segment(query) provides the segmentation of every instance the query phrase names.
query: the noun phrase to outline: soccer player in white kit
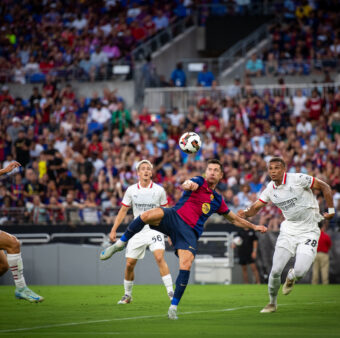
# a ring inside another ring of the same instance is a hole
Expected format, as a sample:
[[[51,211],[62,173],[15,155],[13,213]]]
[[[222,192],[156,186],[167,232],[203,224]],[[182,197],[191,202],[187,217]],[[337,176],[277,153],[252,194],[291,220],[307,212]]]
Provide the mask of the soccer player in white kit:
[[[276,243],[271,272],[269,278],[268,285],[268,289],[270,300],[269,304],[262,309],[260,313],[266,313],[275,312],[277,308],[277,296],[281,283],[281,275],[283,270],[291,257],[296,256],[294,268],[289,270],[287,277],[282,290],[283,294],[287,295],[291,292],[295,282],[301,279],[309,270],[316,256],[318,241],[320,234],[320,230],[317,224],[323,219],[331,219],[335,214],[331,190],[328,184],[314,177],[299,173],[287,173],[285,161],[278,157],[274,157],[269,161],[268,172],[272,180],[261,194],[258,200],[245,210],[240,210],[238,213],[242,218],[254,216],[270,201],[280,209],[285,219],[282,223],[280,229],[280,233]],[[328,206],[328,213],[320,214],[318,202],[311,189],[317,189],[321,190]]]
[[[20,243],[16,237],[6,232],[0,230],[0,276],[7,272],[8,269],[10,269],[16,286],[15,293],[15,297],[19,299],[23,299],[33,303],[41,302],[45,299],[43,297],[35,293],[30,289],[26,285],[25,279],[23,273],[23,264],[22,260],[20,247]],[[7,167],[0,170],[0,176],[4,175],[10,172],[14,169],[21,166],[20,162],[12,161]],[[6,255],[3,250],[7,251],[7,257]]]
[[[130,240],[127,246],[126,253],[126,263],[124,284],[125,294],[117,304],[126,304],[132,302],[132,289],[134,282],[134,269],[138,260],[144,258],[145,252],[148,247],[153,254],[158,265],[163,282],[166,288],[169,298],[172,299],[174,292],[172,278],[167,264],[164,258],[165,247],[164,236],[162,233],[155,230],[150,230],[149,225],[145,225],[143,229]],[[133,210],[134,219],[145,211],[159,206],[166,207],[167,203],[166,193],[163,187],[152,182],[152,173],[153,165],[147,160],[142,160],[137,164],[136,168],[139,179],[138,183],[131,186],[126,191],[122,202],[122,206],[117,216],[109,236],[112,242],[116,242],[116,232],[131,206]],[[112,245],[101,252],[100,259],[105,260],[112,256]]]

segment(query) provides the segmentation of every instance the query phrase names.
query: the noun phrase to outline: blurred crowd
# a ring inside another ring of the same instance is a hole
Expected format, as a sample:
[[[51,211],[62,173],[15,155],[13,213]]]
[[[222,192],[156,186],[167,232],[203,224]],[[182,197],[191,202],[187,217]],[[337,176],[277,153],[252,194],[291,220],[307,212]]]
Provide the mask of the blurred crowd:
[[[132,65],[131,51],[137,46],[149,39],[157,33],[167,27],[179,18],[186,17],[190,12],[191,1],[169,0],[158,1],[126,0],[119,1],[111,0],[94,1],[88,0],[77,1],[51,0],[46,1],[30,0],[17,1],[13,0],[2,1],[0,12],[0,82],[11,81],[18,83],[30,82],[35,83],[44,82],[47,74],[54,75],[64,79],[75,78],[86,80],[94,80],[100,78],[107,78],[111,71],[113,63],[117,60],[123,60]]]
[[[255,76],[300,75],[308,75],[312,72],[332,71],[340,67],[339,61],[340,53],[340,19],[338,14],[340,10],[340,3],[338,0],[328,1],[309,1],[305,0],[299,1],[287,0],[283,2],[283,18],[270,28],[271,40],[271,46],[264,52],[262,56],[254,54],[248,61],[246,65],[247,74],[251,76]]]
[[[214,96],[214,90],[195,98],[195,103],[182,113],[176,106],[170,111],[161,106],[155,115],[145,107],[139,111],[127,109],[124,100],[118,92],[105,89],[102,93],[94,92],[91,98],[78,98],[70,84],[62,87],[51,78],[41,87],[35,87],[30,95],[24,98],[13,97],[7,87],[3,86],[0,95],[0,163],[3,168],[14,159],[22,163],[22,170],[5,177],[0,181],[0,223],[10,222],[20,217],[21,222],[48,223],[80,223],[97,224],[103,222],[111,223],[126,188],[137,181],[135,166],[140,159],[148,158],[154,165],[154,181],[163,185],[167,193],[169,206],[173,206],[181,195],[180,185],[185,179],[203,173],[206,159],[217,157],[222,161],[224,168],[224,177],[218,188],[233,211],[246,207],[255,200],[268,181],[265,165],[272,155],[282,156],[287,163],[289,172],[303,172],[320,178],[332,186],[336,210],[340,211],[340,89],[334,87],[321,94],[316,87],[309,96],[301,89],[289,97],[283,91],[272,94],[268,91],[258,95],[254,89],[249,88],[241,93],[236,84],[221,96]],[[181,134],[189,130],[197,132],[202,138],[203,146],[197,154],[189,156],[179,150],[178,141]],[[268,205],[260,215],[260,224],[267,224],[271,230],[277,230],[282,218],[277,208]],[[326,207],[318,192],[322,212]],[[218,222],[218,217],[211,220]]]

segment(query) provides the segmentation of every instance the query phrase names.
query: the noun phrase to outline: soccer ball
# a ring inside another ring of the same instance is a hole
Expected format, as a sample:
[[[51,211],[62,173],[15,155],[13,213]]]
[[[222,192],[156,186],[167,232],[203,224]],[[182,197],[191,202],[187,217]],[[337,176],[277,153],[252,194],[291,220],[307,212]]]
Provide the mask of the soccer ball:
[[[233,238],[233,243],[237,246],[238,246],[242,245],[243,241],[243,239],[239,236],[237,236]]]
[[[193,132],[186,132],[180,137],[179,141],[179,145],[182,151],[188,154],[192,154],[197,152],[200,148],[202,143],[199,135]]]

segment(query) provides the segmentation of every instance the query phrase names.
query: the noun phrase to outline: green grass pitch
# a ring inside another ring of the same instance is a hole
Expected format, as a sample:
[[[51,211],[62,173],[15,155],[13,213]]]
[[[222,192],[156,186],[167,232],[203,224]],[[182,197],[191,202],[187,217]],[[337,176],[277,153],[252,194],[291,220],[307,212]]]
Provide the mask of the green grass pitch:
[[[0,337],[103,337],[107,336],[138,337],[248,337],[300,337],[340,337],[340,285],[319,286],[309,285],[296,285],[290,296],[283,296],[280,288],[278,312],[270,314],[259,314],[260,309],[268,302],[267,285],[189,285],[179,307],[179,321],[169,321],[166,316],[169,303],[163,285],[135,285],[133,295],[134,301],[127,305],[116,305],[123,292],[123,286],[35,286],[31,288],[45,297],[45,301],[40,304],[32,304],[14,298],[14,287],[0,286]]]

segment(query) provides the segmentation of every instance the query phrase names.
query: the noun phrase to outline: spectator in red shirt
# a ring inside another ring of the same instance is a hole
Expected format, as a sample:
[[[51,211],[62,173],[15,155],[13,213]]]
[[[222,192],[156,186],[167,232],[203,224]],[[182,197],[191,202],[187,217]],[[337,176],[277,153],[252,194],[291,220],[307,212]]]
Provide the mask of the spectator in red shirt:
[[[332,242],[329,235],[325,232],[327,228],[325,222],[322,227],[317,249],[317,254],[314,263],[313,267],[312,284],[319,284],[319,273],[321,273],[322,284],[329,284],[329,251],[332,245]]]
[[[306,106],[309,110],[309,115],[310,119],[315,120],[319,120],[320,116],[322,112],[322,100],[319,95],[317,90],[315,88],[312,92],[312,97],[307,101]]]
[[[147,107],[144,107],[142,110],[141,114],[139,115],[139,119],[141,124],[145,124],[149,126],[153,123],[152,122],[151,116],[149,112]]]
[[[89,144],[88,151],[89,155],[94,152],[101,154],[103,150],[102,145],[97,134],[95,132],[92,136],[90,146]]]
[[[131,24],[131,28],[132,35],[137,42],[141,42],[142,41],[146,38],[147,34],[146,30],[145,29],[142,25],[142,24],[136,21],[133,21]]]

